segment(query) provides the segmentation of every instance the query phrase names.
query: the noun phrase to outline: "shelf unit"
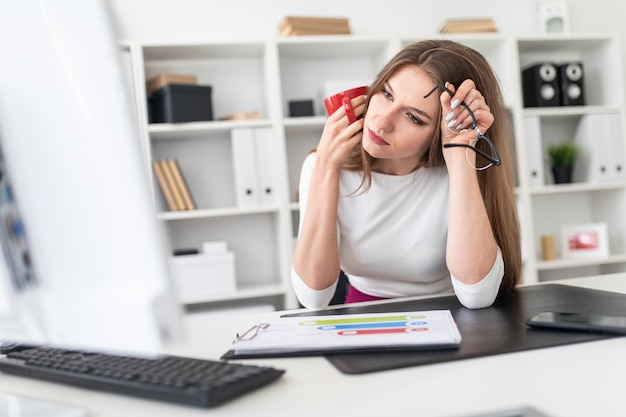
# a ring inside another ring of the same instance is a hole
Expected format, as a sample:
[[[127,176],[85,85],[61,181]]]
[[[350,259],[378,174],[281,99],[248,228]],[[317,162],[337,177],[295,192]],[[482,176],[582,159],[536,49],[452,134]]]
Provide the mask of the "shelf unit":
[[[527,201],[525,207],[526,235],[533,237],[527,241],[530,253],[526,260],[525,280],[531,282],[620,271],[626,270],[626,223],[623,215],[626,211],[626,190],[624,118],[623,75],[618,37],[606,35],[577,36],[525,37],[516,40],[520,68],[536,62],[581,62],[583,66],[585,105],[537,108],[521,108],[522,121],[524,138],[523,155],[520,176],[526,180],[522,192]],[[562,227],[570,225],[581,225],[598,222],[607,223],[610,256],[566,258],[559,251]],[[565,139],[573,141],[584,148],[574,167],[574,182],[570,184],[555,184],[544,159],[548,145]],[[557,243],[557,260],[542,261],[539,242],[542,235],[552,235]],[[605,125],[597,120],[609,120],[610,128]]]
[[[307,152],[317,144],[326,119],[322,103],[323,84],[329,80],[369,84],[387,61],[403,46],[423,38],[401,38],[346,36],[312,36],[229,43],[157,44],[122,43],[130,59],[142,148],[153,183],[154,200],[172,249],[200,247],[203,241],[225,240],[236,255],[237,293],[184,301],[189,304],[253,303],[269,299],[278,309],[298,306],[290,285],[291,255],[298,225],[298,183],[301,164]],[[623,164],[626,157],[621,59],[618,38],[612,35],[527,37],[514,37],[500,34],[446,36],[482,52],[498,74],[509,110],[515,138],[517,194],[522,230],[525,283],[576,276],[626,270],[626,228],[624,217],[626,202],[626,178],[622,169],[609,179],[578,176],[575,183],[554,185],[543,161],[546,146],[564,136],[574,138],[585,120],[609,118],[615,130],[609,129],[615,165]],[[145,81],[162,71],[197,75],[199,84],[212,85],[215,119],[243,111],[258,111],[262,118],[253,120],[196,122],[172,124],[149,124]],[[260,164],[272,164],[276,177],[276,198],[273,204],[241,207],[237,203],[231,134],[233,129],[270,127],[273,131],[272,158]],[[521,69],[532,62],[556,61],[583,61],[587,105],[574,107],[523,108]],[[540,237],[550,233],[558,240],[559,231],[564,225],[606,221],[609,231],[610,257],[541,261]],[[162,158],[177,158],[198,207],[195,211],[168,212],[152,172],[151,161]],[[315,115],[309,117],[288,117],[289,100],[313,99]]]

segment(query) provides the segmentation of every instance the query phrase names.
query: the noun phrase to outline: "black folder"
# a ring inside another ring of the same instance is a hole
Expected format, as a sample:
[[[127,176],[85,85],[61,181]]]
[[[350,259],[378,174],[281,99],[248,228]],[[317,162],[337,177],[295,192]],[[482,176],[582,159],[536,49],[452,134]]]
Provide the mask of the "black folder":
[[[578,312],[615,315],[626,315],[626,294],[569,286],[555,283],[517,288],[510,292],[502,292],[490,308],[472,310],[462,307],[454,295],[432,298],[365,305],[357,303],[338,309],[290,314],[285,316],[301,316],[331,314],[348,314],[399,311],[450,309],[458,326],[463,339],[458,350],[445,350],[406,352],[329,354],[324,355],[337,369],[346,374],[357,374],[452,361],[527,350],[600,340],[620,336],[572,331],[536,329],[528,327],[524,321],[542,311],[555,311]]]

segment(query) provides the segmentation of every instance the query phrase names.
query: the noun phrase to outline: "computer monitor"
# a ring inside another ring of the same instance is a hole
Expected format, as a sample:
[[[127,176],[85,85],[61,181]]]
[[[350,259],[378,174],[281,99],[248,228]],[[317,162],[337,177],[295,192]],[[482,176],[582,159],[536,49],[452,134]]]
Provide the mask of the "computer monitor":
[[[136,120],[115,34],[106,1],[94,0],[1,0],[0,28],[0,148],[2,153],[0,199],[0,234],[2,245],[0,260],[0,340],[40,342],[48,344],[131,351],[157,351],[170,341],[180,339],[180,310],[170,286],[167,264],[167,250],[151,197],[147,166],[142,160]]]

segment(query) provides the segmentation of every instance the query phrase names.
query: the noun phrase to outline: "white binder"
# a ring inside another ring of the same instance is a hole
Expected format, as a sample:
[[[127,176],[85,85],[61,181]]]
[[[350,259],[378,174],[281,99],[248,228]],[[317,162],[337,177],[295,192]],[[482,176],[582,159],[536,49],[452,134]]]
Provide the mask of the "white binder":
[[[526,143],[528,165],[529,185],[532,187],[540,187],[545,185],[544,162],[544,157],[541,134],[540,119],[538,116],[524,117],[525,144]]]
[[[237,206],[242,208],[258,206],[260,202],[257,179],[255,141],[253,129],[249,128],[235,128],[231,130],[232,154]]]
[[[271,204],[277,202],[276,177],[275,157],[274,159],[275,148],[274,143],[275,139],[272,127],[260,127],[254,129],[256,157],[256,164],[258,183],[259,200],[262,205]]]
[[[612,136],[616,133],[610,131],[608,119],[609,115],[596,114],[582,116],[578,127],[575,133],[574,142],[580,146],[581,152],[574,166],[574,182],[586,182],[593,183],[609,181],[613,180],[612,169],[611,155],[613,151],[611,148]]]
[[[611,172],[611,179],[614,181],[626,181],[626,150],[624,147],[624,130],[622,124],[621,117],[617,114],[606,115],[607,119],[610,145],[611,165],[609,169]]]

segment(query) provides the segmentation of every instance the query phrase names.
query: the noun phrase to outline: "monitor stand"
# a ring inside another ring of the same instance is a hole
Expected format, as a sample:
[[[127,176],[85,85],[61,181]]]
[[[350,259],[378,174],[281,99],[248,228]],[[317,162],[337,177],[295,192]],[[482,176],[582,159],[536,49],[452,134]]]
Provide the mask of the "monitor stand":
[[[7,393],[0,391],[0,415],[15,417],[88,417],[89,413],[86,409],[75,406],[60,403],[47,400],[38,399],[24,396]]]

